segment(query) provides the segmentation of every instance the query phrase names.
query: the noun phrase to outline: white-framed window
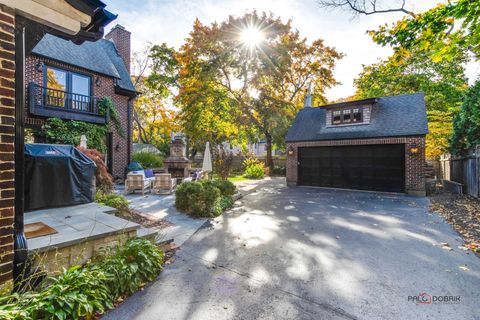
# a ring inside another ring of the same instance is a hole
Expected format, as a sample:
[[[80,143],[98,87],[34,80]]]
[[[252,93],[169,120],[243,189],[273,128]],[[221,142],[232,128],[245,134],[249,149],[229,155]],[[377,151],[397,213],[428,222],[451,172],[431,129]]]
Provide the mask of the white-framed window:
[[[362,123],[363,121],[363,108],[361,107],[356,107],[352,108],[346,108],[338,110],[333,110],[332,113],[332,125],[348,124],[357,123]]]

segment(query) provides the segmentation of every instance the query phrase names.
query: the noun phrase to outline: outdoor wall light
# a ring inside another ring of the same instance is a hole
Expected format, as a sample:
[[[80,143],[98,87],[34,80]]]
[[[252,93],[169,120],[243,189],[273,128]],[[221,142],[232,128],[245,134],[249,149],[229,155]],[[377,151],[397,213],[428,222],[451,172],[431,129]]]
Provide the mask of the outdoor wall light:
[[[289,156],[292,156],[294,153],[294,151],[292,147],[289,147],[289,148],[287,152]]]
[[[118,151],[119,151],[120,147],[120,144],[117,143],[115,147],[115,150]]]
[[[412,145],[411,143],[409,150],[410,154],[413,154],[414,155],[418,153],[419,151],[419,149],[415,143],[413,143]]]
[[[39,61],[38,61],[36,65],[36,69],[38,72],[42,72],[43,70],[43,62]]]
[[[101,84],[101,79],[97,76],[95,80],[95,82],[96,86],[100,86]]]

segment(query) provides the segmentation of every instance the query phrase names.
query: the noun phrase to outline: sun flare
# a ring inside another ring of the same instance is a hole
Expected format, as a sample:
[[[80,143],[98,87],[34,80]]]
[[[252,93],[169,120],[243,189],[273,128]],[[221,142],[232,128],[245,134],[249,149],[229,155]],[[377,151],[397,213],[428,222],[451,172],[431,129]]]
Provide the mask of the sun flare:
[[[241,40],[244,45],[251,49],[252,49],[260,45],[264,40],[264,36],[261,30],[255,27],[248,27],[241,32]]]

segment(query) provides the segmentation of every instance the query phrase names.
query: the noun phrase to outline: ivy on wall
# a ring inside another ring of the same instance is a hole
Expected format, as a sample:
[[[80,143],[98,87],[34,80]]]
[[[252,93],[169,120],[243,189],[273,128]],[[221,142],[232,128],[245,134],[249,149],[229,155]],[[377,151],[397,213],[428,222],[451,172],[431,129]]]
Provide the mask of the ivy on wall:
[[[80,139],[81,135],[85,135],[87,139],[88,149],[95,149],[103,153],[107,152],[106,139],[106,135],[109,131],[109,124],[97,124],[79,121],[74,121],[64,120],[57,118],[48,118],[45,122],[40,130],[35,133],[38,136],[43,138],[46,143],[63,144],[67,144],[77,146],[80,144]],[[122,137],[126,137],[124,131],[121,125],[120,118],[116,107],[113,101],[110,97],[104,97],[98,101],[99,113],[104,116],[108,113],[110,120],[112,120],[117,133]]]
[[[125,137],[125,133],[122,126],[121,127],[120,117],[117,109],[112,99],[113,98],[106,96],[108,97],[104,97],[98,101],[98,106],[100,115],[104,116],[108,113],[109,118],[113,121],[115,128],[117,132],[121,137]]]
[[[65,144],[77,146],[80,144],[80,139],[81,135],[86,135],[88,146],[91,149],[95,149],[103,153],[106,153],[106,147],[105,138],[108,131],[108,125],[102,125],[78,121],[72,121],[62,120],[58,118],[48,118],[38,135],[43,137],[47,143],[61,144]]]

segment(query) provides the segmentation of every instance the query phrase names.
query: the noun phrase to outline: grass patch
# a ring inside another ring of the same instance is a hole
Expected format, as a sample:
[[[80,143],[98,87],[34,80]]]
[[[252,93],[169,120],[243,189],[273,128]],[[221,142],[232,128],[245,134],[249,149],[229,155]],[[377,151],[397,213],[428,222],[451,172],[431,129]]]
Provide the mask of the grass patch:
[[[229,177],[228,180],[234,182],[239,181],[252,180],[242,175],[236,175],[238,176]]]

